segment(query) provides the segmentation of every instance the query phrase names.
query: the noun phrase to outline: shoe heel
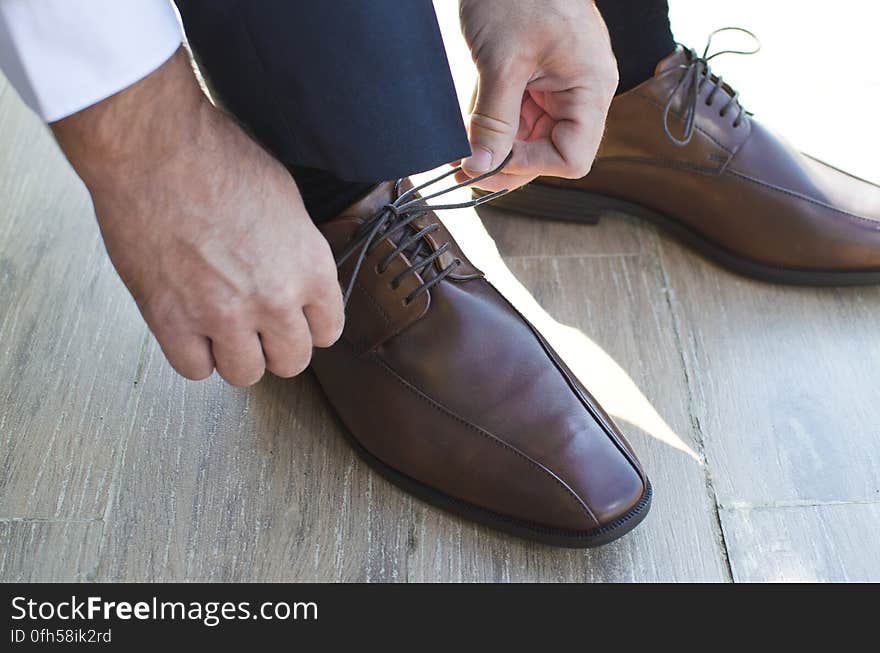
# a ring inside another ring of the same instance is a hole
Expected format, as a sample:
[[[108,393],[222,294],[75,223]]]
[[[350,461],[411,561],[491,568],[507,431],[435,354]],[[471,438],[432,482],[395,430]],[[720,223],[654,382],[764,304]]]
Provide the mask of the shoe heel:
[[[531,217],[573,222],[591,225],[598,224],[601,213],[606,209],[602,201],[607,198],[582,191],[552,186],[533,182],[489,202],[491,206],[498,209],[527,215]],[[474,197],[481,197],[489,193],[481,189],[473,189]]]

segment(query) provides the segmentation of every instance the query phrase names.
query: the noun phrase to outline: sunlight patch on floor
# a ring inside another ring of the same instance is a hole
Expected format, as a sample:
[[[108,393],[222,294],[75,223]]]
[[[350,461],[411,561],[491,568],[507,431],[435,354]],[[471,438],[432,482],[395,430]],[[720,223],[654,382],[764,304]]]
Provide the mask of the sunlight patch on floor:
[[[558,322],[537,302],[529,290],[515,278],[503,260],[493,240],[474,209],[460,209],[452,211],[444,211],[441,218],[469,258],[486,276],[543,335],[607,412],[617,419],[628,422],[657,440],[684,453],[701,465],[700,458],[665,421],[623,367],[579,329]],[[455,191],[450,201],[468,201],[468,191]]]

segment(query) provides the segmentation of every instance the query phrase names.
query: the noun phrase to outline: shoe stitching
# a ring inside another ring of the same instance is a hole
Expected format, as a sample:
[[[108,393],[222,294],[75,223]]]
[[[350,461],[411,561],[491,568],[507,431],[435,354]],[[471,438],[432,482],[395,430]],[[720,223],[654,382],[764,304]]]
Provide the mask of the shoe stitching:
[[[355,285],[369,300],[371,304],[385,320],[387,324],[394,324],[381,305],[363,285],[359,281],[355,281]]]
[[[397,329],[383,337],[370,348],[366,351],[373,351],[383,342],[400,334],[409,324],[405,319],[399,324],[390,318],[379,302],[361,285],[359,281],[355,281],[355,286],[369,299],[371,304],[380,314],[385,320],[388,325]],[[358,349],[365,349],[369,344],[366,338],[362,339],[363,341],[359,346],[348,338],[344,338],[352,347],[357,346]],[[430,293],[426,293],[425,296],[430,306]]]
[[[378,314],[385,320],[386,324],[391,325],[392,323],[389,317],[385,311],[375,298],[356,280],[355,285],[369,301],[368,305],[375,309]],[[357,349],[363,349],[369,345],[368,338],[360,338],[361,343],[357,345]],[[353,346],[356,344],[346,337],[345,340]]]
[[[602,525],[590,508],[571,487],[566,484],[558,475],[517,448],[482,428],[470,422],[428,396],[418,388],[404,379],[379,357],[375,355],[375,359],[386,372],[417,397],[425,402],[439,412],[451,418],[477,433],[503,449],[520,457],[541,473],[542,477],[548,477],[561,487],[567,495],[574,499],[579,509],[584,513],[598,526]]]
[[[616,432],[602,415],[602,411],[595,408],[581,389],[579,382],[569,370],[539,331],[502,295],[491,283],[487,282],[491,288],[527,326],[534,337],[550,359],[554,366],[577,397],[585,410],[601,425],[603,429],[636,472],[645,485],[648,477],[636,459],[634,455],[618,436]]]

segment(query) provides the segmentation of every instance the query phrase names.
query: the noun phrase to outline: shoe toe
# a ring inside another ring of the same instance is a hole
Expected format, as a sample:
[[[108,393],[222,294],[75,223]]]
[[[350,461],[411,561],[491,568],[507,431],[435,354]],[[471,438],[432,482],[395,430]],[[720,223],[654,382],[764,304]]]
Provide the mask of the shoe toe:
[[[563,528],[582,531],[603,529],[612,525],[619,520],[632,516],[647,493],[648,482],[635,457],[611,435],[597,425],[571,438],[569,446],[556,452],[543,465],[567,487],[584,509],[575,517],[573,512],[566,513],[568,519],[557,525]]]

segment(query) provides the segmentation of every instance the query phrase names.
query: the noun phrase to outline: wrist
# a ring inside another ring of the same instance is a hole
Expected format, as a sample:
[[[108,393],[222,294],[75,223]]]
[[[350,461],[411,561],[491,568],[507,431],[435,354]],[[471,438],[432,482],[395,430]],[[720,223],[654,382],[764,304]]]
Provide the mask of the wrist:
[[[166,165],[196,141],[215,111],[199,87],[186,53],[181,47],[169,60],[148,76],[105,100],[50,125],[63,151],[76,171],[90,189],[118,179],[131,180],[160,165]]]

